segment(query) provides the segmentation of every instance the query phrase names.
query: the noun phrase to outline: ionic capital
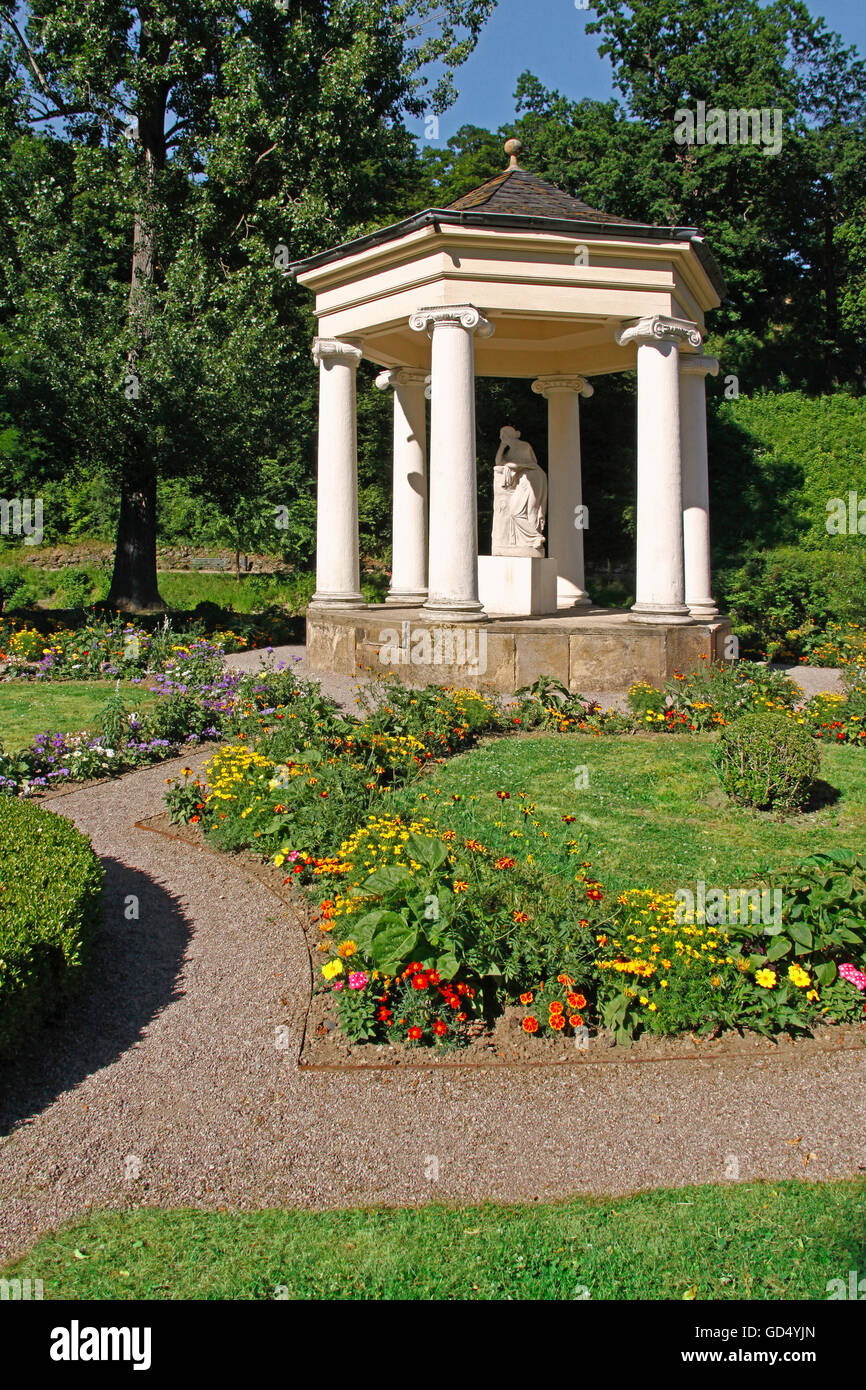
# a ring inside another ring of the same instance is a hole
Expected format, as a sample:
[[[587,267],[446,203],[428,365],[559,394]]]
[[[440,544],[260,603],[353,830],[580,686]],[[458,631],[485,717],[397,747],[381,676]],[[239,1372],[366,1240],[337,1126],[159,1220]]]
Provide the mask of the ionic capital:
[[[680,354],[680,373],[692,375],[710,375],[714,376],[718,374],[720,365],[717,358],[703,355],[703,353],[694,354]]]
[[[425,369],[397,368],[386,369],[379,373],[375,379],[375,386],[382,391],[395,388],[400,385],[426,384],[429,378],[429,374]]]
[[[685,341],[695,348],[700,348],[702,341],[702,334],[697,324],[689,320],[672,318],[664,315],[649,315],[614,333],[617,345],[624,346],[632,342],[648,343],[674,342],[678,347],[681,341]]]
[[[555,392],[572,392],[589,399],[594,393],[594,388],[583,376],[576,375],[550,375],[539,377],[530,384],[533,391],[546,397]]]
[[[318,366],[324,363],[327,367],[334,361],[341,361],[356,368],[363,356],[363,352],[359,347],[339,339],[323,338],[318,337],[313,340],[312,353],[314,362]]]
[[[461,328],[477,334],[481,337],[489,337],[494,331],[494,325],[473,305],[466,304],[422,308],[414,311],[409,319],[409,324],[412,329],[419,332],[427,332],[430,337],[436,328]]]

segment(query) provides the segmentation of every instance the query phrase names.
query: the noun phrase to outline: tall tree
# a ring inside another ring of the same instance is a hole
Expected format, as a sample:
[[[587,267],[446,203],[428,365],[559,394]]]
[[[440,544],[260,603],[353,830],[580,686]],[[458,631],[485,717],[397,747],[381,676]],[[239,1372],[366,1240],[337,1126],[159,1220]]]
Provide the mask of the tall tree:
[[[21,238],[32,248],[35,227],[58,253],[50,272],[68,271],[63,289],[75,312],[64,317],[50,283],[25,253],[12,289],[12,313],[30,310],[48,373],[65,377],[66,425],[94,467],[107,470],[115,481],[119,504],[115,566],[108,601],[127,612],[160,608],[156,571],[157,482],[161,474],[183,473],[230,506],[232,492],[255,475],[256,457],[274,433],[275,395],[308,343],[307,316],[274,268],[275,251],[297,257],[364,228],[387,208],[393,171],[403,171],[413,152],[400,117],[442,107],[453,96],[452,70],[467,57],[495,0],[202,0],[31,0],[25,15],[0,4],[29,125],[70,149],[66,181],[49,180],[20,219]],[[92,288],[92,269],[74,246],[57,246],[53,225],[69,197],[77,201],[76,223],[107,231],[107,245],[96,257],[103,267],[126,237],[127,271],[113,274],[101,298]],[[101,208],[88,207],[88,183],[104,195]]]

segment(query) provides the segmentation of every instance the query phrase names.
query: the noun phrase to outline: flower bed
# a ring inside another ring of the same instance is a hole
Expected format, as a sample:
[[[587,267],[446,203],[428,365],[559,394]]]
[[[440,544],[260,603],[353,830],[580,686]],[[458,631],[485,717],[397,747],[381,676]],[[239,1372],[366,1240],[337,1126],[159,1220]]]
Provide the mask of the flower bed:
[[[864,1011],[856,973],[866,964],[866,891],[847,885],[856,905],[846,938],[814,948],[785,933],[797,904],[786,887],[783,934],[727,927],[693,914],[674,921],[672,900],[640,887],[610,903],[568,815],[553,828],[526,794],[500,789],[498,819],[482,833],[471,834],[460,794],[445,798],[421,775],[432,763],[475,742],[480,735],[516,732],[513,710],[473,693],[432,688],[416,693],[384,682],[371,698],[372,717],[352,722],[332,711],[266,729],[255,742],[223,746],[209,762],[205,780],[176,783],[166,795],[176,821],[193,820],[222,848],[255,848],[320,906],[316,928],[317,1026],[334,1028],[351,1046],[458,1049],[490,1036],[500,1018],[517,1019],[525,1039],[561,1038],[577,1043],[600,1031],[625,1041],[639,1035],[746,1028],[767,1034],[811,1030],[826,1022],[855,1020]],[[738,680],[733,690],[743,714],[783,701],[784,688],[771,692]],[[853,884],[863,867],[853,860]]]

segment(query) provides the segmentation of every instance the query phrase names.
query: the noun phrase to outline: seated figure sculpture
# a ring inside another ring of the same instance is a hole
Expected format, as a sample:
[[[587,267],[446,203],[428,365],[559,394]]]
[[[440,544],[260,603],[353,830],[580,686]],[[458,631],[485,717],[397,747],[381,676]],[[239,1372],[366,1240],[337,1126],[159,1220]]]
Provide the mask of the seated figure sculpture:
[[[509,425],[500,430],[500,443],[494,466],[492,556],[525,556],[543,558],[545,552],[544,539],[548,486],[547,474],[540,468],[532,446],[521,438],[518,430]]]

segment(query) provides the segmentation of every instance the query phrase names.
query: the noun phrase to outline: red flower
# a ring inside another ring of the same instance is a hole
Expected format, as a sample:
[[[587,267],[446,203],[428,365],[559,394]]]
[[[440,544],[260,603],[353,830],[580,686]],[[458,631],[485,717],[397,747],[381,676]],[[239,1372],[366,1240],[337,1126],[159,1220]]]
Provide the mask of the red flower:
[[[428,986],[428,978],[423,974],[416,974],[412,980],[412,984],[413,988],[420,991],[426,989]]]
[[[447,1026],[443,1020],[437,1020],[433,1025],[433,1032],[438,1036],[444,1036],[447,1031]]]
[[[565,1020],[562,1014],[552,1014],[549,1019],[549,1026],[555,1031],[561,1031],[565,1026]]]
[[[510,793],[501,790],[496,793],[497,798],[501,800],[510,799]]]
[[[600,901],[603,896],[602,890],[596,883],[587,888],[587,894],[588,898],[594,901]]]
[[[416,1026],[413,1026],[408,1029],[408,1038],[414,1041],[420,1040],[422,1036],[422,1031],[420,1027]]]
[[[523,1031],[530,1034],[535,1034],[538,1030],[539,1025],[537,1019],[531,1016],[528,1016],[523,1019],[522,1024]]]
[[[514,858],[508,857],[501,857],[496,861],[495,868],[498,870],[514,867],[515,863]]]

